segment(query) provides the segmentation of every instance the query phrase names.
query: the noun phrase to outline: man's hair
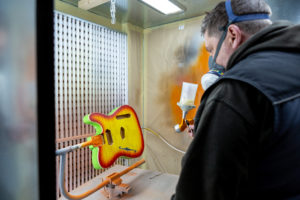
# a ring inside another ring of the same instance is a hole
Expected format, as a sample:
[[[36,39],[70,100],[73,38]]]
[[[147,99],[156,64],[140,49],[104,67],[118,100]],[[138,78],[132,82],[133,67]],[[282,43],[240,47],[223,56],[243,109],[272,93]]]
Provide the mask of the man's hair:
[[[204,35],[205,32],[207,32],[208,36],[215,36],[220,37],[222,31],[222,27],[225,27],[228,23],[228,18],[225,6],[225,2],[223,1],[218,4],[212,11],[208,12],[203,20],[201,28],[201,33]],[[237,15],[254,14],[258,13],[262,14],[267,14],[271,15],[271,9],[267,3],[263,0],[231,0],[231,6],[234,14]],[[272,23],[269,19],[264,19],[262,20],[258,20],[246,21],[234,23],[244,32],[251,35],[254,34]]]

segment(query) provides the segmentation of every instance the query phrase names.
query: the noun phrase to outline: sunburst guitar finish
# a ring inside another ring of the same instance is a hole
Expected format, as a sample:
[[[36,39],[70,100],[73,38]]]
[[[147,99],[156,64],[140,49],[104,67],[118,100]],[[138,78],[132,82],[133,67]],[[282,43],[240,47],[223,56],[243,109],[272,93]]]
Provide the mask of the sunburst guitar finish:
[[[83,120],[86,124],[92,125],[96,130],[96,135],[100,134],[103,138],[103,142],[102,146],[98,147],[90,146],[90,149],[92,149],[92,161],[94,168],[98,169],[110,167],[116,160],[118,158],[121,156],[132,158],[140,157],[143,152],[144,148],[144,143],[143,136],[139,121],[135,112],[133,108],[127,105],[125,105],[115,109],[108,115],[97,113],[93,113],[85,116]],[[90,141],[90,138],[86,139]]]

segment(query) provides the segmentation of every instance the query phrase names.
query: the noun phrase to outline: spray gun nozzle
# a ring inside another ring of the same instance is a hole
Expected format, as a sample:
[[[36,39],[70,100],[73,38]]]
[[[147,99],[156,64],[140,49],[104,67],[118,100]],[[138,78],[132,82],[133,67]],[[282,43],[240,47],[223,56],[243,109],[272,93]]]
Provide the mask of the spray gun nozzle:
[[[177,105],[181,108],[182,112],[182,120],[180,124],[175,125],[175,127],[174,128],[177,133],[180,133],[184,131],[189,125],[193,123],[193,120],[190,120],[186,119],[187,113],[192,109],[196,107],[193,105],[184,105],[178,102]]]

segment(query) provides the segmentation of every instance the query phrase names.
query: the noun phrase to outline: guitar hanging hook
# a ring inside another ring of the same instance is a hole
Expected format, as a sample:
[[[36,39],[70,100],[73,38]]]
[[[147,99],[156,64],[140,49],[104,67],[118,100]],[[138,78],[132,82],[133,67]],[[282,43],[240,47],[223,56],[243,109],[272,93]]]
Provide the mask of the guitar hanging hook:
[[[110,8],[111,18],[111,23],[114,24],[115,24],[116,20],[115,16],[116,10],[116,0],[111,0]]]

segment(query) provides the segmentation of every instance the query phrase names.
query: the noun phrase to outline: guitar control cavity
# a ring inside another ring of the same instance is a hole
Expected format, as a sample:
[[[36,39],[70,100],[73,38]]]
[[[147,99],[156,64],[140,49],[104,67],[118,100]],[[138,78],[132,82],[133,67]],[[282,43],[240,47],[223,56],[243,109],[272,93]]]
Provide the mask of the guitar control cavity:
[[[120,129],[120,134],[122,139],[126,138],[125,137],[125,130],[122,126]]]
[[[136,150],[128,148],[129,147],[123,148],[120,146],[119,145],[119,149],[125,150],[128,151],[132,151],[136,153]]]
[[[123,119],[130,118],[131,115],[129,114],[124,114],[120,115],[116,115],[116,119],[118,120]]]
[[[113,143],[112,134],[111,136],[111,132],[108,128],[105,132],[107,141],[109,145],[112,145]]]

